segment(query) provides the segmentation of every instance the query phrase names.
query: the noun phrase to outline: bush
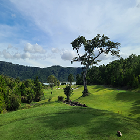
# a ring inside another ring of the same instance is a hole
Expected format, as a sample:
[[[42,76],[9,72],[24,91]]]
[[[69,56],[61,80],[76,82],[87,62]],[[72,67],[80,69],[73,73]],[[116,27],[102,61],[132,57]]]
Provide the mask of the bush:
[[[66,86],[66,88],[64,88],[64,93],[67,97],[67,101],[71,100],[70,99],[70,96],[74,95],[73,94],[73,92],[72,94],[73,90],[70,86]]]
[[[25,109],[29,109],[31,107],[30,104],[26,104]]]
[[[4,110],[6,106],[5,103],[2,93],[0,93],[0,113]]]
[[[5,109],[1,111],[1,114],[3,114],[7,113],[7,109],[6,111]]]
[[[9,96],[8,99],[6,110],[13,111],[13,110],[17,110],[18,109],[20,105],[20,101],[19,97],[14,94],[13,94]]]
[[[66,85],[66,83],[61,83],[61,85]]]
[[[63,101],[64,96],[63,98],[63,96],[58,96],[58,101]]]

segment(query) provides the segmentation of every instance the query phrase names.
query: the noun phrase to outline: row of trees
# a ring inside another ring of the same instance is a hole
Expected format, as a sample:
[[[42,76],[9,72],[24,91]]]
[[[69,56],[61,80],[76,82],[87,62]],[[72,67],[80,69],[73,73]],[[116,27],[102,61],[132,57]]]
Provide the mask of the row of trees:
[[[44,95],[43,92],[43,88],[41,83],[39,82],[38,77],[34,78],[36,79],[34,80],[29,79],[21,82],[19,78],[16,78],[16,79],[8,77],[9,76],[0,75],[0,113],[4,110],[10,111],[15,110],[17,110],[22,102],[25,103],[31,103],[33,101],[37,102],[41,100],[41,99]]]
[[[128,58],[125,59],[121,58],[118,60],[113,61],[109,64],[105,65],[102,65],[98,67],[95,66],[90,69],[87,71],[87,75],[86,80],[87,78],[87,84],[90,85],[111,85],[114,87],[126,87],[126,89],[129,89],[136,88],[140,87],[140,55],[136,56],[135,54],[131,54]],[[81,85],[83,84],[83,71],[82,73],[77,75],[76,78],[76,84]]]

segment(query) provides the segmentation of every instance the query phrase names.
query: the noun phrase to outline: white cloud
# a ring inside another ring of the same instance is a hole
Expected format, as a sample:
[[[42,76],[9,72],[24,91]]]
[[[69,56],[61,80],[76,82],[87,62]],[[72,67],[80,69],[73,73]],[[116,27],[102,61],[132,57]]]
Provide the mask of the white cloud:
[[[62,52],[61,59],[65,60],[69,60],[70,61],[75,57],[77,56],[75,52],[74,51],[64,50],[66,51]]]
[[[4,58],[7,59],[12,59],[13,57],[8,51],[4,50],[2,52]]]
[[[27,52],[27,53],[22,54],[21,58],[26,59],[26,58],[30,58],[31,57],[30,53]]]
[[[27,43],[24,49],[25,52],[34,53],[46,53],[46,49],[45,51],[41,46],[36,43],[37,44],[33,45],[29,43]]]
[[[17,53],[13,55],[13,58],[20,59],[21,58],[21,54]]]
[[[10,44],[9,44],[7,49],[10,49],[14,47]]]

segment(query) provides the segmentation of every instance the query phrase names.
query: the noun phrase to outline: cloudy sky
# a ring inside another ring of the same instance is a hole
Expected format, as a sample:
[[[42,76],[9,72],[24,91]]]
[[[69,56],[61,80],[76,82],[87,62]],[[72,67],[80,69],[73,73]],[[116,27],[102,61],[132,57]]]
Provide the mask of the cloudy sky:
[[[75,62],[71,64],[71,59],[77,56],[76,50],[72,50],[72,46],[70,43],[79,36],[83,36],[87,39],[90,40],[98,34],[103,35],[103,34],[109,37],[111,41],[117,42],[121,43],[120,52],[121,57],[126,58],[133,53],[134,54],[139,55],[140,49],[140,0],[97,0],[0,0],[0,61],[12,62],[13,64],[17,64],[42,68],[47,67],[54,65],[59,65],[63,67],[81,67],[80,62]],[[103,54],[98,58],[102,60],[99,65],[105,64],[105,65],[114,60],[116,60],[119,58],[114,58],[110,55],[105,56]],[[82,46],[80,49],[80,54],[84,54],[84,49]],[[99,52],[96,50],[95,55]]]

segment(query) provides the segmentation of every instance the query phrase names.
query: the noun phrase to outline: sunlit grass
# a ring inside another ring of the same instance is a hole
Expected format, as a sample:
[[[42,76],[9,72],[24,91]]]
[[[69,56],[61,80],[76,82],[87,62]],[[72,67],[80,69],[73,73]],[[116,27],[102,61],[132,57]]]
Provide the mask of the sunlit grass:
[[[140,94],[139,90],[131,91],[112,89],[105,88],[102,86],[96,85],[88,86],[88,89],[91,94],[85,97],[81,97],[84,87],[82,86],[75,90],[73,90],[74,94],[69,98],[73,101],[77,101],[85,104],[89,107],[86,108],[82,107],[75,107],[65,104],[61,102],[57,102],[58,96],[62,96],[66,97],[62,88],[67,87],[64,85],[60,87],[62,89],[55,89],[59,87],[56,87],[53,89],[44,90],[45,99],[37,103],[30,103],[37,105],[32,106],[28,109],[19,110],[4,114],[0,114],[0,139],[3,140],[22,140],[27,139],[34,140],[43,139],[41,140],[55,139],[55,140],[59,139],[72,140],[76,139],[99,140],[115,140],[120,139],[116,134],[119,129],[123,135],[121,139],[128,140],[139,140],[140,134]],[[50,103],[48,100],[51,96]],[[71,87],[76,88],[74,85]]]

